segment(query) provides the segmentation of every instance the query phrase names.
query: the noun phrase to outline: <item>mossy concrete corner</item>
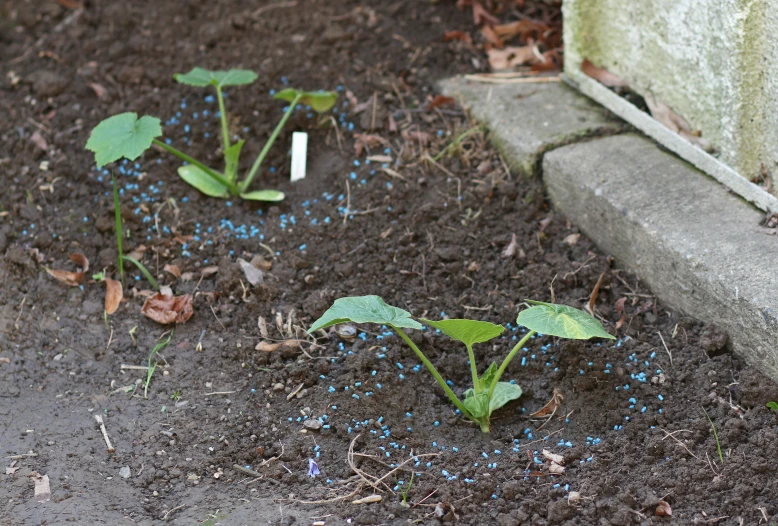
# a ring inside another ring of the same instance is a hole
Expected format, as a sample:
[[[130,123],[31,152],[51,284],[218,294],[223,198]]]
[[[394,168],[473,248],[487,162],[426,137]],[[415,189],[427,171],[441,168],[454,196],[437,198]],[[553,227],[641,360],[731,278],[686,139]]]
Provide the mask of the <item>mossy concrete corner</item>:
[[[456,98],[478,120],[484,123],[494,132],[493,139],[503,152],[512,169],[526,175],[535,173],[539,161],[544,153],[558,147],[591,136],[606,135],[618,132],[624,127],[623,123],[610,117],[606,110],[562,83],[557,82],[520,84],[516,83],[491,84],[467,80],[462,76],[441,81],[440,87],[443,94]]]
[[[762,214],[683,161],[658,149],[652,141],[637,135],[627,134],[566,146],[545,155],[542,166],[544,181],[553,204],[581,228],[601,249],[614,256],[623,265],[635,271],[667,305],[706,322],[714,323],[727,331],[735,351],[774,380],[778,381],[778,283],[774,268],[778,255],[776,238],[759,230]]]

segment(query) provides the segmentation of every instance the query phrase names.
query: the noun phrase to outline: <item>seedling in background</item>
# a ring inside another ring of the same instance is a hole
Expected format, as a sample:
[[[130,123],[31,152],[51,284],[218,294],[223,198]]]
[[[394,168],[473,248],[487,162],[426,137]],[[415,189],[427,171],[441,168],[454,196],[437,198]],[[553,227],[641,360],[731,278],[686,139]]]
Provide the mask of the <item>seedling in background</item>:
[[[503,326],[486,322],[463,319],[453,319],[437,321],[420,320],[465,345],[468,354],[473,386],[464,393],[464,400],[460,400],[447,384],[434,366],[402,329],[422,329],[422,325],[411,317],[410,313],[402,309],[388,305],[379,296],[341,297],[309,328],[309,333],[341,323],[374,323],[388,326],[406,342],[429,371],[455,406],[468,418],[479,425],[483,432],[489,432],[490,415],[496,410],[521,396],[522,392],[520,385],[499,381],[506,368],[529,339],[537,333],[571,339],[587,340],[593,337],[616,339],[605,331],[599,321],[583,311],[567,306],[527,300],[531,306],[518,314],[517,323],[527,328],[528,332],[513,348],[499,366],[494,362],[479,376],[473,349],[474,344],[488,342],[504,332]]]
[[[159,290],[159,285],[144,265],[136,259],[123,254],[122,225],[122,220],[118,192],[115,179],[112,179],[113,187],[113,194],[115,217],[115,228],[117,243],[117,263],[119,270],[121,283],[124,285],[124,269],[123,262],[126,261],[133,263],[140,271],[149,282],[155,290]]]
[[[157,353],[168,345],[175,332],[172,330],[166,339],[157,343],[150,353],[147,362],[147,376],[144,385],[144,399],[148,399],[148,389],[155,371],[158,365],[158,361],[156,358]]]
[[[771,401],[766,404],[766,406],[767,408],[772,411],[778,411],[778,402],[772,401]]]
[[[222,87],[252,84],[257,78],[257,73],[247,70],[211,71],[195,67],[188,73],[174,75],[175,80],[182,84],[199,87],[213,86],[216,91],[221,121],[222,151],[224,159],[224,168],[222,172],[209,167],[159,139],[163,135],[160,118],[149,116],[138,117],[136,113],[129,112],[116,115],[104,120],[94,128],[86,145],[87,149],[95,153],[95,160],[98,168],[122,158],[134,161],[153,144],[183,160],[185,164],[178,168],[178,174],[184,181],[206,195],[219,198],[228,198],[231,194],[247,200],[266,201],[281,201],[285,197],[282,192],[275,190],[265,190],[249,191],[249,187],[283,128],[298,104],[306,104],[319,113],[329,111],[336,103],[337,93],[324,91],[308,92],[289,88],[276,93],[274,98],[288,102],[289,106],[270,136],[243,180],[237,181],[240,154],[245,141],[241,140],[231,145]]]

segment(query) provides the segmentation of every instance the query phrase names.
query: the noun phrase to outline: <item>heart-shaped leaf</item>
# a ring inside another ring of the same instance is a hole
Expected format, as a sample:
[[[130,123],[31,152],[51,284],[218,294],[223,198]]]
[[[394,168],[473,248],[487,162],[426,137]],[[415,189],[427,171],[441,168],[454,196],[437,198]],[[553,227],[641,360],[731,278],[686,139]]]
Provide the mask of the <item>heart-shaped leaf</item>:
[[[240,153],[245,141],[241,140],[227,148],[224,152],[225,164],[225,176],[229,181],[234,182],[236,181]]]
[[[465,398],[463,402],[464,406],[471,414],[474,418],[479,419],[483,417],[488,417],[490,413],[490,406],[488,394],[484,392],[476,395],[472,389],[468,389],[465,393]]]
[[[320,113],[329,111],[334,105],[338,96],[336,92],[322,91],[308,92],[291,88],[287,88],[275,94],[274,98],[292,103],[297,99],[298,95],[300,96],[299,103],[310,105],[312,109]]]
[[[98,168],[122,158],[134,160],[150,147],[154,139],[162,135],[162,131],[159,118],[145,116],[139,119],[136,113],[128,112],[109,117],[98,124],[92,131],[86,145],[86,149],[94,152],[96,164]]]
[[[511,401],[520,398],[523,391],[519,385],[506,382],[498,382],[495,388],[490,401],[489,402],[489,414],[502,407]]]
[[[544,334],[566,338],[586,340],[595,337],[611,339],[615,339],[615,337],[606,332],[598,320],[584,311],[567,306],[527,300],[526,301],[534,306],[520,312],[516,322],[531,330]]]
[[[247,200],[261,201],[272,202],[277,202],[281,201],[285,198],[285,194],[283,192],[275,190],[259,190],[240,194],[240,198]]]
[[[433,321],[425,319],[420,320],[439,330],[451,338],[461,342],[468,346],[472,346],[473,344],[486,342],[500,335],[505,330],[502,326],[487,322],[465,319],[451,319],[447,320]]]
[[[253,83],[258,77],[256,73],[250,70],[232,69],[228,71],[213,71],[195,67],[186,74],[175,74],[174,77],[177,82],[187,85],[201,87],[210,85],[222,87],[229,86],[244,85]]]
[[[195,188],[204,194],[211,197],[226,198],[229,194],[227,188],[211,177],[205,172],[196,166],[190,164],[178,167],[178,173],[181,178],[191,186]]]
[[[308,331],[309,333],[338,324],[347,322],[384,324],[399,327],[418,329],[422,328],[421,324],[412,319],[410,313],[402,309],[388,305],[379,296],[370,295],[366,296],[338,298],[334,303],[311,327]]]

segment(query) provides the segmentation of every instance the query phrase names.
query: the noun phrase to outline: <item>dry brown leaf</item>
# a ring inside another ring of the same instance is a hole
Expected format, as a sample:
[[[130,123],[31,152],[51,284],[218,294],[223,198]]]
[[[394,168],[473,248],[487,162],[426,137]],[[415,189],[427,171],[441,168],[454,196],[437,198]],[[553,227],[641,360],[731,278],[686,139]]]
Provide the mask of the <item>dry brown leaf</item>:
[[[204,267],[201,271],[201,275],[203,278],[207,278],[218,273],[220,267],[216,266],[207,266],[209,267]]]
[[[560,389],[556,387],[553,390],[551,398],[541,409],[529,415],[532,418],[546,418],[556,413],[558,409],[564,401],[564,397]]]
[[[37,502],[48,502],[51,498],[51,492],[48,475],[39,475],[37,472],[33,471],[30,475],[34,483],[34,497]]]
[[[85,278],[85,274],[82,272],[73,272],[61,270],[57,270],[46,268],[47,273],[59,281],[66,284],[70,286],[80,286],[83,282]]]
[[[462,41],[472,46],[472,38],[469,33],[459,30],[446,31],[443,38],[444,42],[455,41]]]
[[[250,262],[251,265],[263,271],[267,272],[271,270],[274,262],[266,260],[262,255],[255,255]]]
[[[655,513],[656,516],[672,516],[672,509],[669,503],[663,500],[660,500],[656,508]]]
[[[192,317],[193,313],[193,298],[191,294],[179,296],[174,296],[168,287],[163,287],[163,290],[146,299],[140,313],[161,324],[169,324],[174,323],[179,324],[184,323]]]
[[[6,357],[0,357],[0,364],[6,364],[10,363],[10,359]]]
[[[510,258],[515,256],[519,251],[519,247],[517,237],[515,233],[512,236],[511,240],[507,246],[503,250],[501,254],[502,258]]]
[[[431,111],[432,109],[446,105],[450,105],[456,103],[454,98],[442,95],[436,95],[433,99],[429,104],[426,111]]]
[[[179,267],[175,265],[166,264],[163,268],[164,271],[167,272],[177,279],[181,277],[182,274]]]
[[[41,136],[39,132],[36,131],[31,135],[30,140],[43,151],[48,151],[48,145],[45,139]]]
[[[499,20],[488,12],[479,2],[475,2],[472,4],[473,14],[473,20],[476,26],[481,26],[482,24],[491,25],[495,25],[499,23]]]
[[[100,99],[104,98],[107,92],[106,88],[101,85],[97,83],[88,83],[89,87],[95,92],[96,96]]]
[[[574,245],[579,241],[580,237],[580,233],[574,233],[569,235],[564,238],[563,242],[569,245]]]
[[[506,70],[511,69],[517,66],[531,64],[539,62],[532,45],[518,47],[510,46],[503,49],[491,49],[487,51],[488,60],[490,65],[493,70]]]
[[[374,134],[354,134],[355,142],[355,156],[359,157],[365,149],[374,148],[381,146],[385,146],[389,145],[389,141],[381,136]]]
[[[269,332],[267,326],[266,320],[261,316],[259,316],[257,322],[260,333],[263,338],[268,338],[269,336]]]
[[[105,312],[109,315],[113,314],[118,308],[123,297],[123,288],[121,282],[106,277],[105,280],[106,287],[105,306]]]
[[[491,25],[485,25],[479,30],[483,37],[486,43],[490,44],[498,48],[503,48],[504,44],[501,38],[497,34]]]
[[[252,286],[256,286],[260,284],[264,281],[264,274],[262,270],[254,266],[250,263],[239,257],[238,262],[247,280]]]
[[[605,276],[605,272],[602,272],[599,277],[598,280],[593,289],[588,302],[585,308],[586,311],[594,317],[594,313],[596,302],[599,292],[601,286]]]
[[[552,462],[548,464],[548,469],[549,473],[554,474],[563,474],[565,471],[565,467],[558,464]]]
[[[69,257],[75,264],[81,267],[83,273],[86,273],[89,269],[89,262],[87,258],[83,254],[77,253],[72,253]]]
[[[410,141],[418,141],[421,145],[426,145],[430,142],[432,138],[432,134],[425,132],[416,130],[404,129],[401,134],[404,139]]]
[[[136,260],[141,261],[144,253],[148,250],[145,245],[141,244],[129,253],[126,256]]]
[[[564,465],[564,457],[561,455],[553,453],[546,449],[542,449],[542,454],[545,459],[553,463],[560,465]]]
[[[281,343],[272,343],[265,341],[261,341],[256,345],[255,350],[266,352],[271,352],[275,351],[281,347]]]
[[[603,68],[596,68],[587,58],[582,63],[581,68],[582,72],[588,76],[596,80],[602,84],[609,87],[627,87],[628,83],[623,79]]]
[[[510,23],[495,25],[494,30],[499,37],[505,40],[509,40],[518,35],[521,41],[526,41],[530,38],[537,40],[542,39],[544,33],[550,29],[547,25],[527,19],[524,19]]]
[[[616,301],[616,313],[621,317],[616,323],[615,327],[617,330],[621,328],[625,320],[626,315],[625,310],[625,305],[627,298],[623,297]]]

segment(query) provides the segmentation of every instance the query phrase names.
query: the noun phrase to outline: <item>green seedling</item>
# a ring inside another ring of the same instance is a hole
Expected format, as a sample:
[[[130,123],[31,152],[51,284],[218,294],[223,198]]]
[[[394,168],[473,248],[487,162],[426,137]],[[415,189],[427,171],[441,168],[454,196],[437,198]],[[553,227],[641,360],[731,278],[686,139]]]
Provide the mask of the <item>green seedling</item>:
[[[153,376],[159,362],[155,359],[158,352],[166,347],[169,343],[174,334],[172,330],[166,339],[157,343],[150,353],[147,362],[147,376],[144,385],[144,399],[148,399],[148,389]]]
[[[451,401],[463,415],[479,425],[483,432],[489,432],[490,415],[496,410],[521,396],[522,390],[519,385],[500,380],[507,367],[519,351],[532,336],[539,333],[563,338],[587,340],[593,337],[616,339],[605,331],[599,321],[583,311],[567,306],[528,300],[529,307],[518,314],[517,323],[527,328],[528,332],[513,348],[499,366],[494,362],[479,376],[472,345],[488,342],[503,333],[504,328],[500,325],[475,320],[455,319],[436,321],[420,320],[466,346],[469,361],[473,387],[464,392],[464,401],[460,399],[451,389],[434,366],[402,329],[422,329],[422,325],[411,317],[410,313],[402,309],[388,305],[379,296],[341,297],[309,328],[309,333],[341,323],[374,323],[388,326],[405,341],[432,375]]]
[[[407,484],[401,492],[402,499],[401,504],[402,506],[407,508],[409,506],[407,501],[411,490],[414,478],[415,473],[411,471],[411,475],[408,486]]]
[[[289,88],[276,93],[274,98],[288,102],[289,106],[242,181],[237,181],[240,154],[245,141],[230,142],[228,121],[224,103],[223,87],[252,84],[257,78],[257,73],[247,70],[211,71],[196,67],[187,73],[174,75],[175,81],[190,86],[215,88],[220,112],[222,152],[224,160],[224,168],[221,172],[209,167],[159,139],[163,135],[160,118],[150,116],[139,117],[136,113],[128,112],[112,116],[99,123],[92,131],[85,148],[95,153],[95,160],[98,168],[123,158],[133,161],[154,144],[185,162],[178,170],[179,176],[187,183],[206,195],[219,198],[227,198],[232,195],[248,200],[280,202],[286,196],[278,190],[248,190],[274,143],[293,112],[297,104],[306,104],[319,113],[330,111],[337,99],[337,93],[324,91],[308,92]]]
[[[171,399],[175,402],[177,402],[181,400],[182,396],[183,396],[182,391],[178,390],[175,390],[170,396]]]
[[[778,411],[778,402],[772,401],[771,401],[766,404],[766,406],[767,408],[772,411]]]
[[[119,270],[121,283],[124,285],[124,261],[128,261],[136,266],[152,286],[155,290],[159,290],[159,285],[145,266],[139,261],[131,257],[124,255],[123,250],[122,227],[122,221],[119,198],[115,178],[112,178],[113,188],[113,194],[115,218],[115,228],[117,244],[117,263]]]

